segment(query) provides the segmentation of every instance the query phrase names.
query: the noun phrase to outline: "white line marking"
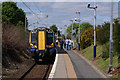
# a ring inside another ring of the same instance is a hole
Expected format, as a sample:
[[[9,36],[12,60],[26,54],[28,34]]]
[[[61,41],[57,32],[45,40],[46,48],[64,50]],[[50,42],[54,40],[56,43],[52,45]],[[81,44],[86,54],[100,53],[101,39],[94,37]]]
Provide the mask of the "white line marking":
[[[58,60],[58,52],[56,48],[56,54],[55,61],[53,65],[52,69],[49,75],[48,80],[52,79],[55,73],[56,68]]]

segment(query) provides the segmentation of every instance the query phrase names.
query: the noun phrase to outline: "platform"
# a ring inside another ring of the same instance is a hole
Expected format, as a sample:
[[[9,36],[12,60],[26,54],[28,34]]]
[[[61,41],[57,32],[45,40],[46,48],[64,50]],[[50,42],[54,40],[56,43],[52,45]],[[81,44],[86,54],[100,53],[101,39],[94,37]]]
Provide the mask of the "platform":
[[[77,78],[76,74],[71,61],[67,53],[68,52],[63,51],[65,50],[60,50],[60,47],[58,50],[57,56],[58,54],[58,59],[56,64],[56,68],[53,78]]]
[[[69,50],[57,48],[57,56],[55,62],[55,64],[53,66],[53,70],[52,70],[49,78],[54,78],[52,79],[60,78],[64,78],[68,79],[67,78],[71,79],[72,77],[72,79],[85,78],[95,78],[97,80],[103,80],[103,78],[108,78],[99,70],[97,69],[99,68],[95,68],[92,64],[77,53],[71,50]]]

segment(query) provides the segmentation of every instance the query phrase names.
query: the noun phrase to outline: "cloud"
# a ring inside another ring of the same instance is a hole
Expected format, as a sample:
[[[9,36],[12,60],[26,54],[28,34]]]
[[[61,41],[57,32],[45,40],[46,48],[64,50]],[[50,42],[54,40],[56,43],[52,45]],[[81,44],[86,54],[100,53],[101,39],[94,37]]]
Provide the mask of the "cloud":
[[[69,20],[76,18],[74,17],[79,17],[79,15],[75,14],[76,11],[80,11],[80,19],[82,20],[81,23],[84,22],[88,22],[93,25],[94,21],[93,22],[94,18],[94,10],[90,9],[87,8],[87,6],[88,2],[36,2],[38,3],[34,2],[32,4],[32,2],[30,3],[25,3],[36,13],[38,13],[38,11],[36,7],[36,6],[41,10],[43,15],[38,14],[41,19],[43,19],[39,22],[40,24],[40,26],[44,26],[46,24],[48,26],[53,25],[51,24],[55,24],[59,27],[64,27],[65,24],[69,25],[72,23]],[[97,25],[104,23],[106,21],[110,21],[110,11],[111,9],[110,2],[97,2],[98,7],[97,10],[97,21],[96,19]],[[30,23],[29,24],[33,21],[33,22],[37,22],[38,19],[34,16],[30,15],[27,15],[28,18]],[[116,18],[118,14],[117,15],[118,11],[118,7],[117,3],[114,3],[114,18]],[[25,9],[24,10],[29,12],[29,10],[24,6],[20,4],[18,6],[23,8],[21,9]],[[48,19],[47,19],[43,17],[44,15],[48,15]],[[92,7],[94,5],[93,2],[90,2]]]

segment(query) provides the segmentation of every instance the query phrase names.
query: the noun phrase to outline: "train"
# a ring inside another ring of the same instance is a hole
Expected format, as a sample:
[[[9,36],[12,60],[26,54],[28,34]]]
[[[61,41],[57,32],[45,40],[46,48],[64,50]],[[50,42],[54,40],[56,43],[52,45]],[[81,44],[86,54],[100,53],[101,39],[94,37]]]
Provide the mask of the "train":
[[[30,31],[29,36],[29,49],[33,58],[34,58],[36,62],[41,61],[46,61],[53,60],[56,54],[55,38],[55,34],[54,31],[48,28],[43,27],[39,27],[39,28],[34,29]]]

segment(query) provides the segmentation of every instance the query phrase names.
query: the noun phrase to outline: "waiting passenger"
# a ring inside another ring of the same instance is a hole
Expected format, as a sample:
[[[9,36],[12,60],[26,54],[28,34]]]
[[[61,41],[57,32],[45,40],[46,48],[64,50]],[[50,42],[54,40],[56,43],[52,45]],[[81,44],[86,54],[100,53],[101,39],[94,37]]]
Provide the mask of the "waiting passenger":
[[[66,48],[68,51],[68,39],[65,40],[66,44]]]
[[[63,45],[64,43],[62,39],[61,38],[60,43],[61,49],[63,49]]]

